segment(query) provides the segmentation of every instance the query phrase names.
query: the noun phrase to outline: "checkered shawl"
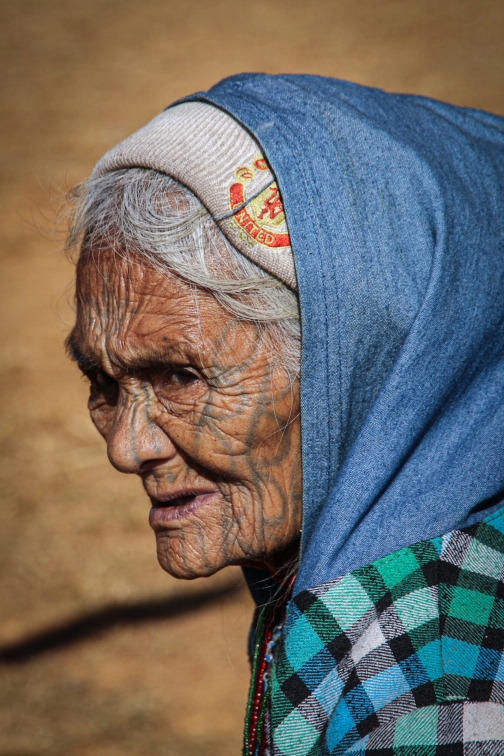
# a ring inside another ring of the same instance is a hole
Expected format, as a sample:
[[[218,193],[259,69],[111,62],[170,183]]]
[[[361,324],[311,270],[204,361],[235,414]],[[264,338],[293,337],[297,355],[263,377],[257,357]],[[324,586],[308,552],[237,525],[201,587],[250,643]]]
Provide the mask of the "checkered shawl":
[[[274,756],[318,756],[347,754],[354,756],[484,756],[504,755],[504,513],[503,509],[478,524],[435,539],[415,544],[337,579],[297,595],[288,606],[284,633],[276,652],[271,677],[271,711],[272,745]]]

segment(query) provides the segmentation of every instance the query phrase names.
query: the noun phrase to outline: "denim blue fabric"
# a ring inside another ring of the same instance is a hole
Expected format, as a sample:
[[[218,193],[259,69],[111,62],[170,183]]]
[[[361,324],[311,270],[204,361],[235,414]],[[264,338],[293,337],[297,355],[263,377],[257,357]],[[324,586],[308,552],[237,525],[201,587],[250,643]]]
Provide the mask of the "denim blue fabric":
[[[481,111],[459,108],[421,97],[391,94],[338,80],[300,75],[275,76],[252,74],[233,77],[187,99],[205,100],[229,112],[256,137],[277,177],[284,202],[295,260],[302,316],[302,370],[301,381],[304,506],[302,557],[295,593],[326,582],[403,547],[439,535],[489,515],[481,501],[497,502],[504,480],[504,119]]]

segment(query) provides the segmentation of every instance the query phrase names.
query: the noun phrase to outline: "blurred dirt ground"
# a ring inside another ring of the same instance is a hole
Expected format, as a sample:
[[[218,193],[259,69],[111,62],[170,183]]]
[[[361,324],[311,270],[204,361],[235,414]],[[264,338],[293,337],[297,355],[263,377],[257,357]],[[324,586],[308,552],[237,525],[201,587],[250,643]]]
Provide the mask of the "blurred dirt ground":
[[[98,156],[181,95],[207,87],[226,75],[245,70],[307,72],[338,76],[395,90],[420,93],[504,114],[504,3],[500,0],[339,0],[260,0],[238,3],[234,0],[73,0],[0,0],[1,70],[1,145],[0,402],[1,406],[0,465],[2,505],[0,511],[0,645],[8,644],[97,608],[200,591],[240,579],[239,569],[229,570],[206,581],[176,582],[158,568],[147,520],[148,507],[137,482],[115,473],[108,465],[102,443],[91,426],[85,410],[86,387],[63,355],[62,342],[71,321],[71,265],[62,257],[60,232],[54,228],[54,214],[67,187],[87,176]],[[245,645],[252,605],[245,590],[239,588],[229,597],[178,617],[141,624],[125,624],[0,670],[0,756],[229,756],[239,753],[248,674]]]

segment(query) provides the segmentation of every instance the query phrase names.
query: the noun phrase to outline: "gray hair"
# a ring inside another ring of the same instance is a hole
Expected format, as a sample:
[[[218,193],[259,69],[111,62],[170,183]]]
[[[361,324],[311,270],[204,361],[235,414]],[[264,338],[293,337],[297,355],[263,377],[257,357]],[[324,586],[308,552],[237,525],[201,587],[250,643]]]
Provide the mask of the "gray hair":
[[[300,323],[297,295],[285,285],[237,251],[224,235],[203,205],[192,192],[173,178],[152,169],[128,168],[92,178],[73,189],[74,207],[66,246],[69,252],[80,247],[80,255],[108,248],[119,249],[123,256],[137,254],[156,267],[174,274],[195,287],[209,292],[231,313],[241,320],[252,321],[269,340],[282,365],[292,377],[298,376],[300,367]]]

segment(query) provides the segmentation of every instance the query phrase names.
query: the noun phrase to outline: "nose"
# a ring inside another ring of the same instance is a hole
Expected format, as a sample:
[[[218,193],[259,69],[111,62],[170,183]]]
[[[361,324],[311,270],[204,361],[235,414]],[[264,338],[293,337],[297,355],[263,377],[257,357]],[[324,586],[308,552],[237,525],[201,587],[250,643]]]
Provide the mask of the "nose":
[[[155,421],[151,399],[140,392],[130,392],[120,396],[113,424],[107,437],[107,449],[109,460],[116,469],[125,473],[141,473],[154,466],[171,459],[176,455],[176,448],[170,438]]]

